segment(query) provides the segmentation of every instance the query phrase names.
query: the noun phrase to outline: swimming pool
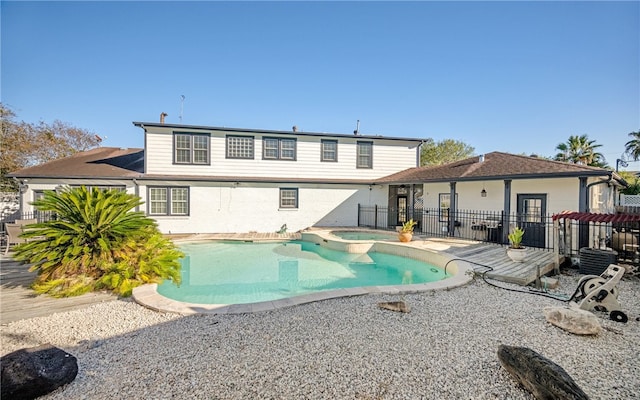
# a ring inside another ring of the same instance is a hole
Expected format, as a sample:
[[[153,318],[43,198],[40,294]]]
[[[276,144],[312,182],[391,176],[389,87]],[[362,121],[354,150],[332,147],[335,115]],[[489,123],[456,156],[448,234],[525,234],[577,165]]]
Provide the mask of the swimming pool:
[[[397,234],[389,233],[372,232],[362,231],[331,231],[331,234],[336,236],[344,240],[376,240],[389,241],[398,240]]]
[[[442,280],[452,276],[436,266],[415,259],[379,252],[352,253],[330,249],[315,243],[304,241],[294,241],[283,243],[210,242],[185,244],[180,247],[187,255],[182,264],[182,283],[179,287],[169,282],[158,285],[157,292],[170,299],[182,302],[204,304],[243,304],[270,301],[337,289],[419,284]]]
[[[444,279],[423,283],[411,283],[405,279],[401,284],[381,286],[366,286],[335,289],[327,289],[275,300],[249,303],[224,303],[214,304],[174,300],[159,293],[159,284],[147,284],[134,288],[132,297],[135,302],[152,310],[177,313],[185,315],[194,314],[240,314],[267,311],[335,298],[375,294],[395,294],[416,293],[448,289],[468,284],[473,278],[473,270],[470,264],[463,262],[443,252],[421,247],[420,242],[404,243],[393,241],[368,241],[344,240],[332,235],[330,229],[301,231],[301,240],[328,249],[351,253],[351,257],[364,254],[379,253],[405,257],[435,265],[452,276]],[[181,241],[182,245],[201,243],[208,239],[197,238]],[[229,240],[241,240],[242,235],[232,234]],[[254,236],[250,234],[246,236],[249,241],[254,240]],[[187,281],[195,278],[187,276]]]

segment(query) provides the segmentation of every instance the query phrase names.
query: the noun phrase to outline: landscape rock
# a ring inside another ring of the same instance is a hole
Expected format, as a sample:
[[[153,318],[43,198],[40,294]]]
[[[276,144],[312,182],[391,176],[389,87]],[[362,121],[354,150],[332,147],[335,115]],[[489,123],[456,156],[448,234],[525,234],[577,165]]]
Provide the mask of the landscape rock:
[[[597,335],[603,330],[597,317],[591,312],[577,308],[559,307],[545,307],[543,310],[545,317],[548,322],[569,332],[579,335]]]
[[[390,302],[379,302],[378,305],[379,308],[386,309],[394,311],[406,313],[410,312],[410,306],[404,301],[394,301]]]
[[[5,355],[0,358],[1,370],[1,392],[0,397],[4,399],[33,399],[53,391],[59,387],[72,382],[76,376],[78,371],[77,358],[61,349],[48,344],[39,346],[21,349]]]
[[[529,348],[503,345],[500,345],[497,353],[501,365],[526,389],[533,394],[535,398],[540,400],[563,399],[585,400],[589,398],[563,368]]]

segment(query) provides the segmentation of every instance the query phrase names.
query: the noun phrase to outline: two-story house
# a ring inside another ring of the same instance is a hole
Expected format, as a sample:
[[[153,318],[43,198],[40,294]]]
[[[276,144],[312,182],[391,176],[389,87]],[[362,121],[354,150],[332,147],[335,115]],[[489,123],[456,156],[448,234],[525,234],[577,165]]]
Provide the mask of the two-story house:
[[[615,172],[604,169],[500,152],[494,152],[439,166],[419,167],[420,150],[424,139],[383,136],[264,130],[135,122],[144,135],[144,149],[98,148],[58,160],[12,173],[21,182],[21,212],[33,211],[31,203],[46,190],[54,190],[61,185],[118,188],[140,196],[144,202],[141,210],[156,220],[163,233],[276,232],[285,227],[291,232],[314,226],[354,226],[363,225],[392,228],[413,217],[419,221],[419,230],[426,234],[453,234],[467,230],[467,237],[476,237],[472,224],[486,211],[495,211],[501,219],[490,223],[506,227],[495,231],[493,240],[504,243],[513,224],[526,225],[527,234],[535,236],[534,246],[550,247],[553,236],[544,216],[566,210],[600,212],[612,212],[618,186],[627,184]],[[375,223],[365,222],[361,209],[375,207]],[[510,213],[517,213],[519,220],[507,220]],[[459,223],[460,216],[466,216],[469,221]],[[580,245],[589,242],[584,234]]]
[[[144,149],[98,148],[66,158],[23,170],[12,174],[22,182],[22,211],[31,211],[30,203],[47,190],[53,190],[60,185],[119,188],[140,196],[144,202],[143,211],[156,220],[161,231],[167,233],[241,232],[275,232],[286,226],[290,232],[316,225],[327,226],[357,226],[357,204],[387,204],[387,192],[375,186],[376,179],[419,165],[421,139],[353,134],[337,134],[228,128],[141,122],[134,122],[144,133]]]

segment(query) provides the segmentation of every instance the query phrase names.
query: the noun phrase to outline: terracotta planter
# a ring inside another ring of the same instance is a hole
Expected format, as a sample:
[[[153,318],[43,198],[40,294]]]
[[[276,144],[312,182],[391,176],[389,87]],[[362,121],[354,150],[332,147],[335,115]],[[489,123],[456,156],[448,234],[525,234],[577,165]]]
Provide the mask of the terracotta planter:
[[[400,232],[398,236],[400,242],[410,242],[412,239],[412,233],[410,232]]]
[[[526,257],[526,248],[522,247],[524,248],[508,248],[507,250],[507,254],[512,261],[517,262],[524,262]]]

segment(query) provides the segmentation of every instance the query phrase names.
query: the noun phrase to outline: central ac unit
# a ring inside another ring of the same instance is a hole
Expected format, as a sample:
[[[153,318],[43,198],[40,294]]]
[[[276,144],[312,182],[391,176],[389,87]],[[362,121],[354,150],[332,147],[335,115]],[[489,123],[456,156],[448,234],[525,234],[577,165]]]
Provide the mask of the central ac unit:
[[[580,253],[579,271],[581,274],[596,275],[600,275],[607,269],[610,264],[615,264],[617,260],[617,252],[612,250],[608,250],[588,248],[580,248]]]

